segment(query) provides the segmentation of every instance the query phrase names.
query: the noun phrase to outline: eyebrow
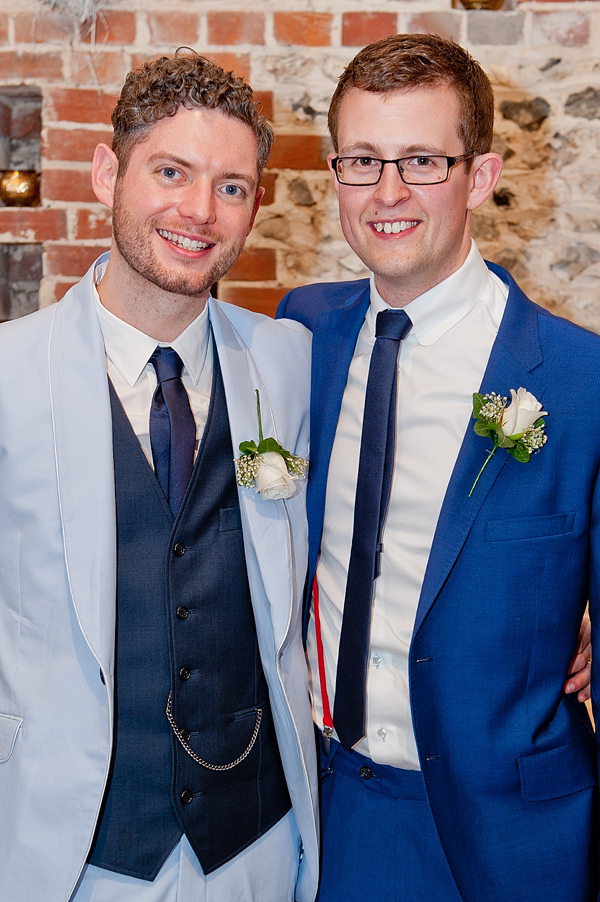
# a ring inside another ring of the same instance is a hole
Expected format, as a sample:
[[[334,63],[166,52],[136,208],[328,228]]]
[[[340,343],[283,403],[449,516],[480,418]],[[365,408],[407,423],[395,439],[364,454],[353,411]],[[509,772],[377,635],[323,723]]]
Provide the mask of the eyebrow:
[[[378,158],[381,150],[369,142],[355,142],[345,148],[341,156],[350,156],[371,155]],[[414,154],[435,155],[446,155],[443,150],[430,147],[426,149],[423,144],[415,145],[410,145],[403,149],[401,157],[410,156]]]
[[[193,169],[195,164],[175,154],[166,152],[158,152],[148,157],[148,162],[152,164],[163,161],[166,165],[173,164],[181,166],[188,169]],[[225,172],[219,178],[246,182],[253,189],[256,184],[256,179],[247,174],[234,172]]]

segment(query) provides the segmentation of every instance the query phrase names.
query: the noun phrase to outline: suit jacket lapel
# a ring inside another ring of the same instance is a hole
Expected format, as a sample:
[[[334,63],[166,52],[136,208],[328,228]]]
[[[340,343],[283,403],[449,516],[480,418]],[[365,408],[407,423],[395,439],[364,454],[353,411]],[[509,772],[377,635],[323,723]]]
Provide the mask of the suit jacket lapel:
[[[492,457],[470,498],[469,491],[491,447],[491,442],[475,434],[471,420],[464,439],[447,490],[436,529],[422,587],[414,628],[415,635],[440,591],[464,545],[475,519],[499,475],[506,466],[522,466],[500,448]],[[508,281],[510,289],[505,311],[479,391],[486,393],[494,391],[509,397],[510,388],[517,389],[522,386],[533,392],[539,400],[543,401],[543,388],[533,370],[541,364],[543,359],[540,343],[537,310],[503,269],[489,265],[504,281]]]
[[[79,623],[89,645],[101,664],[112,672],[114,647],[116,580],[116,522],[111,418],[103,340],[93,301],[93,267],[57,306],[49,342],[49,374],[59,499],[63,532],[65,560],[71,594]]]
[[[265,501],[252,489],[239,487],[238,494],[243,524],[247,566],[258,634],[264,638],[266,630],[274,633],[275,648],[280,648],[287,633],[293,596],[292,573],[293,566],[289,523],[283,501]],[[222,307],[211,299],[209,303],[209,314],[224,384],[234,455],[238,457],[240,441],[258,440],[255,388],[260,392],[263,435],[278,437],[266,388],[250,351],[232,325]],[[261,585],[269,603],[268,607],[259,603]],[[280,439],[283,445],[286,439],[282,435]],[[287,598],[288,605],[281,603]]]
[[[325,495],[329,464],[349,369],[360,329],[363,323],[370,301],[370,288],[369,284],[350,296],[343,307],[322,313],[315,321],[313,335],[311,388],[311,465],[307,496],[307,510],[309,525],[309,546],[310,574],[314,572],[320,545],[324,515]]]

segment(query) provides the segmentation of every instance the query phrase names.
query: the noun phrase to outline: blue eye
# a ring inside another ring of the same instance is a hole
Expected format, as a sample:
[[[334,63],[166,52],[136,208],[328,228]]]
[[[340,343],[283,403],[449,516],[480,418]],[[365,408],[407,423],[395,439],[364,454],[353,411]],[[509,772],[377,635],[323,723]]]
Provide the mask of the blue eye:
[[[240,186],[232,184],[227,184],[223,186],[223,190],[226,195],[232,197],[240,197],[245,196],[245,192]]]
[[[168,179],[173,179],[178,176],[178,172],[175,168],[171,167],[163,167],[160,172]]]

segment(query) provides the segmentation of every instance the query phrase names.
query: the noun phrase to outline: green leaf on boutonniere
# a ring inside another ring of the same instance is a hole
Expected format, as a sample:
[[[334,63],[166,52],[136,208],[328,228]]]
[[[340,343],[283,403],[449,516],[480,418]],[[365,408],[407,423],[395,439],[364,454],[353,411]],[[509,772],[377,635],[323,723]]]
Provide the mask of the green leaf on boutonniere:
[[[244,454],[254,454],[258,453],[258,447],[254,441],[245,441],[240,443],[239,450]]]
[[[503,431],[500,428],[498,431],[498,447],[505,449],[509,451],[515,447],[516,443],[512,438],[505,435]]]
[[[271,452],[276,452],[281,454],[284,449],[282,447],[273,437],[269,437],[265,439],[262,439],[258,446],[257,453],[261,454]]]
[[[531,456],[529,452],[521,442],[518,442],[513,449],[509,449],[509,453],[518,461],[524,463],[529,461]]]
[[[485,404],[484,397],[481,393],[473,393],[473,417],[478,419],[481,408]]]

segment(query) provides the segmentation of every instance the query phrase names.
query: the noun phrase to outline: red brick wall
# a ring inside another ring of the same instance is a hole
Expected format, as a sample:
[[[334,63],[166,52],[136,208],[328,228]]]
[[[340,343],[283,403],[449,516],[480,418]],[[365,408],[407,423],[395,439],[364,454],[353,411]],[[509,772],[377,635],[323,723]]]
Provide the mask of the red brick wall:
[[[543,65],[548,58],[582,55],[594,62],[590,36],[597,31],[598,2],[561,0],[559,7],[552,0],[506,1],[502,10],[491,13],[466,12],[457,0],[455,10],[446,2],[430,2],[426,8],[414,9],[414,0],[376,2],[359,0],[329,0],[318,5],[321,11],[305,11],[303,3],[257,2],[250,11],[245,4],[170,1],[168,9],[158,0],[141,3],[119,0],[101,10],[94,29],[75,26],[65,14],[29,0],[0,0],[0,85],[34,84],[42,90],[42,155],[40,206],[30,209],[0,208],[0,242],[43,242],[42,306],[58,299],[109,243],[111,221],[106,209],[96,202],[90,186],[90,159],[97,142],[110,140],[110,112],[126,73],[133,66],[158,53],[172,53],[178,45],[190,46],[249,79],[276,128],[277,140],[263,180],[267,193],[245,252],[221,286],[222,297],[269,313],[287,288],[311,279],[354,277],[361,272],[339,233],[325,165],[329,145],[325,127],[327,102],[343,65],[353,56],[356,47],[397,31],[432,30],[468,44],[485,66],[499,72],[513,61],[526,65],[527,53],[537,54],[540,83],[544,84]]]

